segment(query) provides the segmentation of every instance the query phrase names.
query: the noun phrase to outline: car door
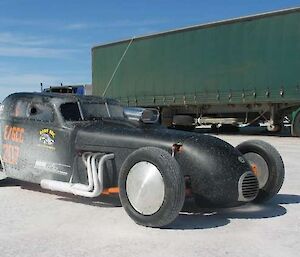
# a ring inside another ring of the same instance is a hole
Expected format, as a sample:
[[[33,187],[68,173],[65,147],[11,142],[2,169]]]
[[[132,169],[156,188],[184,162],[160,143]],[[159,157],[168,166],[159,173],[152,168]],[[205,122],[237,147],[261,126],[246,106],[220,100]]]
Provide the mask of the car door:
[[[69,147],[65,147],[70,140],[70,131],[61,128],[58,124],[53,106],[40,98],[41,99],[20,99],[16,102],[12,112],[12,120],[10,127],[18,129],[22,132],[22,137],[19,135],[19,151],[17,160],[13,160],[15,168],[13,176],[15,177],[32,182],[39,183],[41,179],[51,179],[63,181],[67,181],[71,177],[72,163]]]
[[[73,159],[72,148],[73,141],[71,138],[73,129],[62,126],[58,121],[56,113],[52,105],[38,102],[31,102],[29,108],[31,114],[30,119],[34,125],[32,129],[31,141],[34,154],[31,156],[33,165],[33,171],[39,180],[44,178],[62,181],[69,181],[72,174]]]

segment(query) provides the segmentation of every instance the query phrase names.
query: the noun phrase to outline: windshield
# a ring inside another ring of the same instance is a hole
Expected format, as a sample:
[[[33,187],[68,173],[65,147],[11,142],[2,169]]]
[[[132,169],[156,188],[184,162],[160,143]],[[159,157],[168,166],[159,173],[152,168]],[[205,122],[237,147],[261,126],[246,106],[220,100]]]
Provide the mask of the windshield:
[[[99,102],[91,101],[81,101],[79,102],[71,102],[65,103],[60,106],[60,110],[63,117],[65,121],[73,121],[92,120],[96,120],[104,118],[109,118],[113,119],[118,118],[124,118],[123,107],[118,104],[118,103],[113,101],[109,102],[105,102],[103,101]]]
[[[65,103],[60,106],[60,110],[63,117],[66,121],[78,121],[82,120],[82,119],[78,103],[76,102],[72,102],[70,103]]]
[[[105,102],[101,103],[93,102],[81,102],[81,107],[84,120],[95,120],[103,118],[124,118],[123,109],[123,107],[115,103],[109,103]]]

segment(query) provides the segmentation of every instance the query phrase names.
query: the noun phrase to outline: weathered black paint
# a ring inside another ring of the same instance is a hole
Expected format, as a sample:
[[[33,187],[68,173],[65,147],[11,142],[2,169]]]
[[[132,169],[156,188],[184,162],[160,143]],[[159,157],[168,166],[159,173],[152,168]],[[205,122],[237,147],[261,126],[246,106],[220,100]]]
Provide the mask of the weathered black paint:
[[[142,147],[151,146],[161,148],[171,153],[173,144],[182,144],[181,150],[174,155],[180,166],[183,174],[191,178],[192,191],[203,199],[208,205],[231,206],[239,204],[238,199],[238,182],[241,175],[245,172],[250,170],[248,163],[240,161],[241,154],[231,145],[215,137],[193,133],[167,129],[155,124],[147,125],[137,122],[133,122],[126,119],[114,119],[104,118],[100,120],[90,121],[65,122],[60,113],[60,105],[69,102],[78,102],[89,99],[101,99],[94,97],[40,93],[17,93],[7,97],[3,103],[4,107],[1,117],[1,156],[3,156],[3,145],[7,141],[3,138],[4,128],[7,125],[25,128],[24,141],[20,146],[20,156],[17,165],[2,163],[7,176],[40,184],[41,179],[52,179],[62,181],[69,181],[73,171],[73,178],[76,182],[87,183],[86,172],[81,159],[82,152],[94,152],[115,153],[115,158],[107,164],[105,172],[105,187],[117,186],[118,176],[120,168],[129,154]],[[51,106],[54,116],[53,121],[39,121],[23,118],[13,118],[11,114],[16,100],[21,99],[28,99],[33,102],[38,102]],[[44,128],[52,129],[55,133],[54,149],[40,144],[39,131]],[[37,161],[68,165],[64,167],[65,175],[59,174],[35,167]],[[108,99],[102,101],[114,101]]]

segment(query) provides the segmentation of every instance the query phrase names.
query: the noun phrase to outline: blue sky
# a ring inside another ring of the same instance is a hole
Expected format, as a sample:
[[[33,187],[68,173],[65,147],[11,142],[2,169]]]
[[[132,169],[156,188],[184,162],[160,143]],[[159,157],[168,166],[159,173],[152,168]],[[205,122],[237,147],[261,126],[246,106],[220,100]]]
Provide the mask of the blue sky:
[[[39,91],[41,81],[46,85],[65,84],[82,84],[91,83],[91,47],[99,44],[151,33],[214,21],[286,8],[300,6],[300,0],[215,0],[205,1],[187,0],[183,1],[155,0],[150,1],[136,0],[115,0],[107,1],[87,0],[83,1],[75,0],[0,0],[0,101],[10,93],[18,91]]]

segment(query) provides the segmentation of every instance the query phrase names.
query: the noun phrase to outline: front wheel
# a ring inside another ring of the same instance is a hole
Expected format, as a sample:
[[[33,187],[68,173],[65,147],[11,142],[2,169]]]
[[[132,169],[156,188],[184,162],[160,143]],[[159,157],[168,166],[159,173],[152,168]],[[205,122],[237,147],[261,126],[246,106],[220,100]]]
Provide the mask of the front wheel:
[[[258,203],[266,201],[270,199],[278,193],[282,186],[284,179],[285,171],[283,162],[281,157],[278,151],[271,145],[263,141],[257,140],[251,140],[243,142],[236,147],[243,155],[250,165],[259,182],[259,192],[257,196],[253,201]]]
[[[185,197],[185,187],[184,178],[177,162],[169,153],[159,148],[151,147],[144,147],[135,151],[128,156],[121,168],[119,176],[120,199],[123,206],[127,213],[136,223],[144,226],[157,227],[162,227],[172,222],[177,216],[183,205]]]

